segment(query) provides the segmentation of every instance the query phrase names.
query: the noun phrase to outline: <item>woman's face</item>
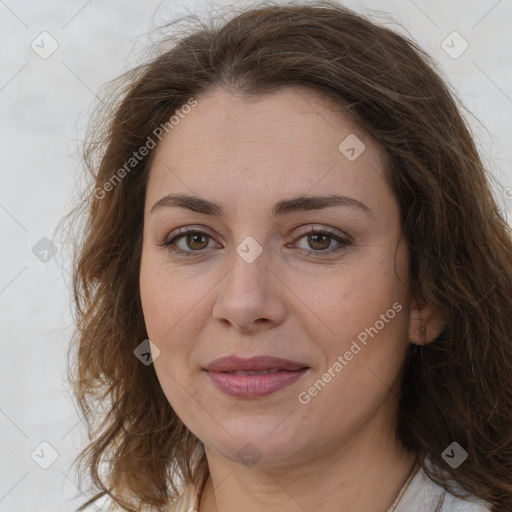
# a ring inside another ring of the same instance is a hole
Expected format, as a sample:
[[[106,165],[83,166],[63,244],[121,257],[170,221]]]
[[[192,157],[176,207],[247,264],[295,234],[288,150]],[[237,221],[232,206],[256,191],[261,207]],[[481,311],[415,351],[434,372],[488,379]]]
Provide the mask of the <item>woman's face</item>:
[[[248,101],[219,88],[210,96],[197,98],[198,103],[160,142],[152,165],[146,195],[140,291],[148,337],[160,350],[153,363],[164,393],[183,422],[210,450],[234,461],[272,465],[296,462],[332,454],[348,445],[394,433],[400,370],[409,342],[408,250],[401,233],[398,203],[384,179],[384,153],[370,136],[355,126],[329,100],[301,88],[285,88],[274,94]],[[161,199],[168,194],[198,197],[194,200]],[[237,358],[216,364],[216,359],[229,357]]]

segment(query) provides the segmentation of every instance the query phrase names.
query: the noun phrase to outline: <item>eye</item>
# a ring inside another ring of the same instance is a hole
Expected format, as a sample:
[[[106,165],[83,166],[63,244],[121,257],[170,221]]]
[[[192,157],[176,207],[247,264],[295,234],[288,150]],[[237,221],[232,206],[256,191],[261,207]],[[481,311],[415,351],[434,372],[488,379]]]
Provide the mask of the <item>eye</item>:
[[[331,255],[347,248],[353,242],[325,228],[322,229],[311,227],[307,229],[306,234],[300,237],[299,240],[304,238],[308,245],[314,250],[306,249],[302,252],[307,255],[311,255],[323,257],[324,256]],[[339,244],[333,247],[330,245],[334,241]]]
[[[163,241],[157,245],[167,247],[171,252],[181,254],[185,256],[190,256],[202,251],[208,247],[208,239],[212,239],[208,233],[191,227],[187,227],[183,228],[178,228],[177,232],[180,233],[167,241]],[[182,242],[181,248],[177,243]],[[176,250],[175,246],[179,247]]]
[[[179,234],[167,240],[163,241],[157,244],[166,248],[173,253],[187,257],[201,254],[209,246],[209,239],[213,241],[213,239],[207,232],[191,227],[186,227],[176,230]],[[302,254],[318,256],[330,255],[340,251],[352,244],[351,241],[325,228],[322,229],[311,227],[304,231],[304,234],[297,240],[306,239],[307,243],[311,249],[301,249]],[[331,247],[332,241],[337,242],[338,245]],[[183,242],[180,247],[179,242]]]

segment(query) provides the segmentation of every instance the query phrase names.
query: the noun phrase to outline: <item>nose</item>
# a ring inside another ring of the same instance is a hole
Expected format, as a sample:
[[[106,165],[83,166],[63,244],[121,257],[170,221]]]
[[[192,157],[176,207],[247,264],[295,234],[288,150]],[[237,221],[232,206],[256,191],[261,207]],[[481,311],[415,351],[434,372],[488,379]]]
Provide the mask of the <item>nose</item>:
[[[284,298],[286,288],[273,269],[264,250],[256,259],[244,258],[237,251],[234,255],[231,267],[218,286],[218,293],[213,310],[213,315],[215,319],[226,326],[231,326],[241,332],[252,332],[274,327],[284,321],[286,313],[286,307]]]

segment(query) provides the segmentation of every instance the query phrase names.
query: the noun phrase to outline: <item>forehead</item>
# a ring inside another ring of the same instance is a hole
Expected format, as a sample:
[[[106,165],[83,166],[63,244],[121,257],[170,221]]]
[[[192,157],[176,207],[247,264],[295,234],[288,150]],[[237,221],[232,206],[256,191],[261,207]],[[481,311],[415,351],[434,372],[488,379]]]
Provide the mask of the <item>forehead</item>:
[[[148,208],[165,192],[179,192],[221,198],[233,196],[254,202],[266,203],[268,199],[307,193],[314,194],[341,193],[345,195],[355,195],[361,201],[376,201],[368,196],[390,194],[384,179],[385,155],[377,143],[343,112],[343,107],[331,99],[304,88],[289,87],[261,97],[248,97],[219,88],[206,96],[197,98],[197,104],[158,144],[152,165],[147,190]]]

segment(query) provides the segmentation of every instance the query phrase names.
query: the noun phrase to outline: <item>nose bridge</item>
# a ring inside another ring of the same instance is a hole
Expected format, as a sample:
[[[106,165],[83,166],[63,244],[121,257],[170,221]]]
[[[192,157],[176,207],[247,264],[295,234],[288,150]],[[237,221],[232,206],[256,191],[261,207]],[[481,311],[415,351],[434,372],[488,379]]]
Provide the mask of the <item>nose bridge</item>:
[[[232,269],[229,278],[230,284],[239,284],[243,287],[245,285],[250,286],[253,292],[263,292],[266,288],[265,284],[267,279],[268,267],[268,256],[271,250],[267,247],[263,247],[253,236],[246,236],[236,247],[233,255],[232,264]]]
[[[236,247],[231,260],[231,267],[220,285],[220,289],[213,312],[215,318],[220,321],[227,322],[241,330],[247,330],[258,325],[261,319],[270,320],[273,325],[282,321],[285,309],[276,293],[277,289],[274,282],[276,278],[269,268],[271,264],[269,260],[270,248],[264,248],[254,237],[246,237]]]
[[[257,271],[261,271],[266,268],[265,265],[268,261],[268,256],[270,252],[270,240],[272,237],[272,232],[273,221],[267,217],[262,208],[252,210],[246,206],[254,201],[258,202],[259,197],[253,194],[250,199],[246,195],[239,193],[235,210],[237,219],[231,229],[235,249],[232,261],[233,267],[233,272],[241,273],[250,275]]]

